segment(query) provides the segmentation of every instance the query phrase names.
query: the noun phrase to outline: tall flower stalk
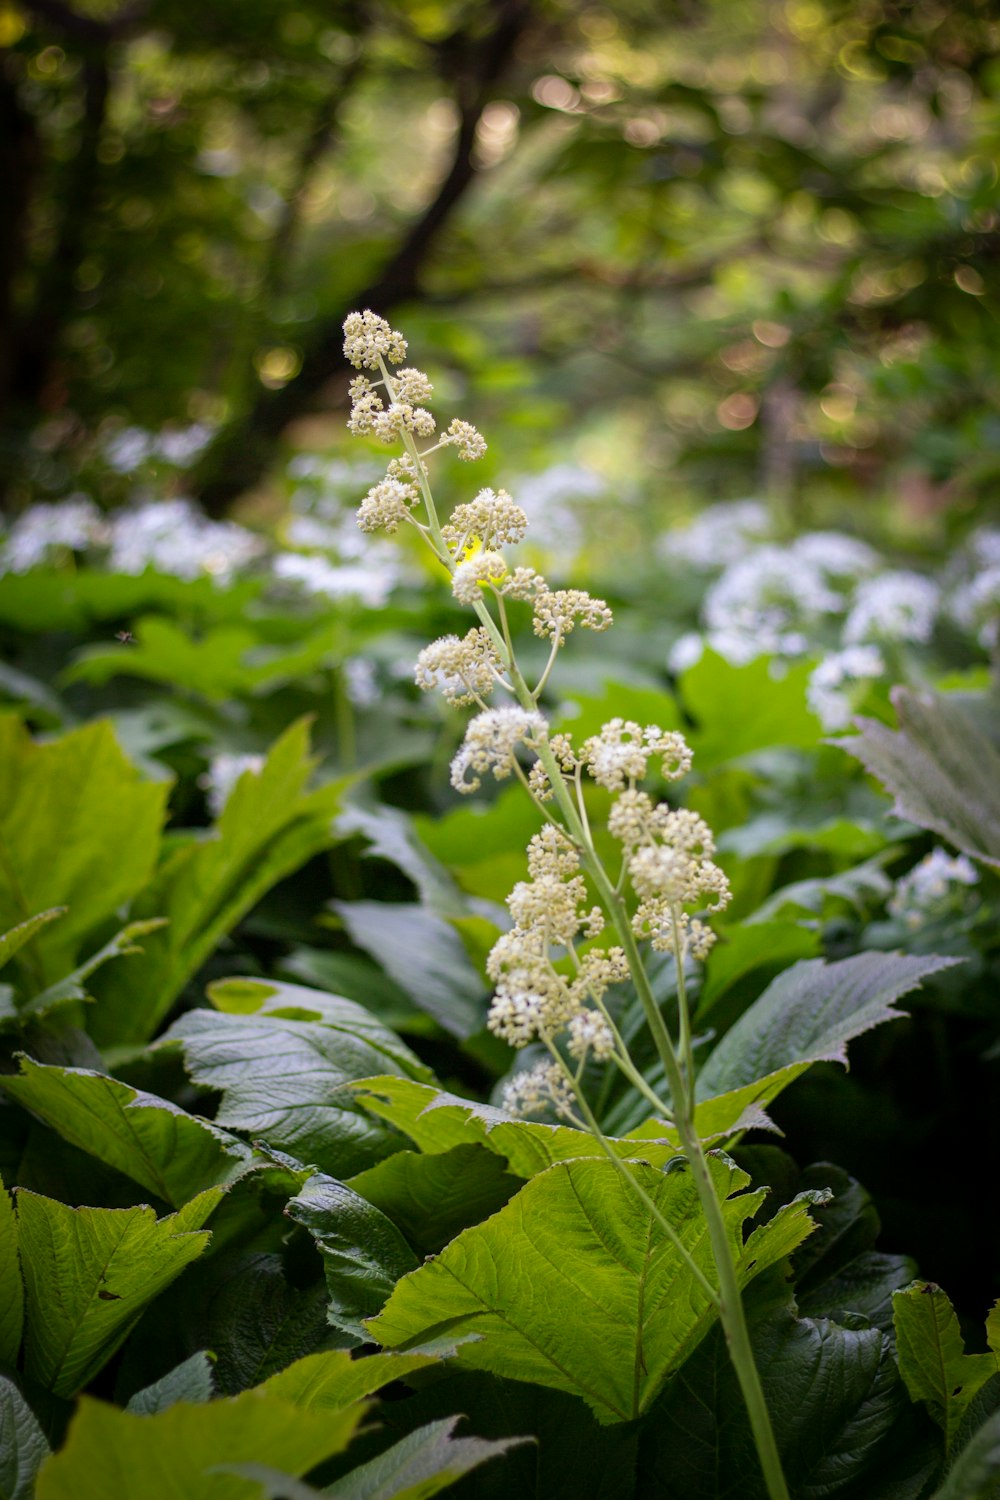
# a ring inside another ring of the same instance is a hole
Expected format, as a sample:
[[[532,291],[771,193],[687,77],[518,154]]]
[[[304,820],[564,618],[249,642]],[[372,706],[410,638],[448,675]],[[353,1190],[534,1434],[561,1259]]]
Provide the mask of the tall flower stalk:
[[[517,884],[507,900],[514,925],[496,941],[486,965],[495,989],[488,1028],[515,1048],[540,1043],[545,1061],[515,1076],[504,1094],[507,1108],[525,1115],[548,1107],[593,1136],[687,1263],[716,1307],[743,1395],[770,1500],[788,1500],[788,1492],[748,1334],[732,1249],[696,1119],[696,1074],[685,972],[687,958],[703,959],[715,938],[703,916],[722,910],[730,897],[726,876],[713,861],[713,835],[698,814],[657,802],[639,784],[651,773],[673,781],[688,772],[692,755],[681,734],[614,718],[577,748],[567,734],[553,733],[539,705],[563,644],[576,627],[604,631],[613,621],[607,604],[579,589],[552,589],[534,568],[511,565],[504,550],[524,539],[528,518],[508,493],[487,488],[443,518],[435,503],[427,460],[439,449],[453,446],[469,462],[485,453],[486,443],[472,425],[457,419],[441,434],[427,406],[433,387],[424,372],[403,366],[407,343],[385,320],[367,311],[351,314],[344,324],[346,358],[362,372],[352,382],[351,432],[403,447],[359,506],[358,521],[365,532],[414,527],[449,575],[454,598],[473,609],[478,621],[464,636],[448,635],[422,649],[415,679],[423,690],[439,690],[450,704],[476,708],[452,765],[451,782],[460,793],[475,792],[485,778],[518,778],[546,820],[527,848],[528,879]],[[674,1229],[607,1141],[583,1092],[583,1073],[589,1058],[616,1066],[659,1118],[674,1130],[692,1171],[712,1250],[715,1284],[696,1266]],[[661,1098],[634,1064],[605,998],[610,986],[631,979],[664,1071],[670,1098]],[[674,956],[678,991],[677,1035],[672,1036],[651,988],[640,944]],[[534,634],[550,644],[546,664],[532,683],[516,658],[510,606],[530,607]],[[584,788],[590,780],[613,795],[607,827],[621,851],[617,870],[608,870],[596,849]]]

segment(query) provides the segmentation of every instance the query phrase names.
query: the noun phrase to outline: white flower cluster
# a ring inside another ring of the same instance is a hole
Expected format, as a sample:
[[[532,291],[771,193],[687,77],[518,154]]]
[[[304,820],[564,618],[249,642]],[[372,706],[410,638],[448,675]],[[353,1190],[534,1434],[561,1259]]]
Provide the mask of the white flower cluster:
[[[885,662],[877,647],[870,645],[853,645],[826,656],[811,673],[807,686],[807,701],[827,732],[848,727],[855,705],[856,690],[854,685],[861,681],[880,678],[885,670]]]
[[[941,591],[937,584],[920,574],[906,569],[884,573],[862,582],[856,592],[844,626],[843,637],[845,644],[872,641],[909,641],[924,643],[930,640],[939,608]]]
[[[380,359],[393,364],[401,364],[406,356],[406,341],[388,322],[370,310],[351,313],[344,322],[344,354],[348,361],[357,368],[379,369]]]
[[[455,706],[464,706],[488,696],[500,675],[501,663],[488,634],[482,627],[474,627],[463,639],[451,634],[441,638],[422,649],[418,657],[415,672],[416,685],[424,691],[439,690],[448,702]]]
[[[691,752],[682,735],[675,732],[664,732],[657,726],[642,727],[637,722],[624,720],[616,717],[604,725],[599,734],[586,739],[581,748],[580,760],[596,782],[614,792],[646,777],[649,761],[655,757],[661,761],[661,773],[665,779],[676,779],[686,774],[691,765]]]
[[[442,529],[442,535],[454,555],[462,556],[471,544],[486,551],[494,550],[503,545],[519,543],[525,536],[528,523],[526,513],[505,490],[486,488],[479,492],[473,501],[456,506],[448,523]]]
[[[502,1105],[511,1115],[524,1116],[541,1113],[552,1107],[558,1113],[572,1118],[573,1095],[569,1083],[561,1068],[554,1062],[541,1062],[533,1067],[516,1073],[502,1088]]]
[[[844,597],[829,585],[823,569],[788,547],[761,546],[732,564],[708,590],[703,603],[703,617],[711,643],[733,662],[747,661],[763,652],[796,655],[805,650],[808,642],[802,628],[842,609]]]
[[[894,893],[887,906],[889,913],[914,931],[933,918],[947,915],[959,905],[962,889],[977,884],[980,876],[966,855],[951,857],[938,845],[911,870],[896,882]]]
[[[961,629],[973,635],[986,651],[995,651],[1000,643],[1000,528],[983,526],[971,533],[956,560],[956,577],[951,590],[948,607],[951,617]]]
[[[538,1039],[549,1041],[568,1031],[570,1054],[582,1059],[588,1052],[603,1061],[614,1055],[614,1036],[599,1007],[609,986],[628,978],[628,964],[621,948],[593,948],[581,954],[576,951],[576,940],[596,938],[604,926],[600,907],[588,907],[586,884],[579,872],[579,859],[567,836],[549,824],[528,844],[529,880],[517,884],[507,901],[515,926],[497,940],[487,960],[487,972],[497,988],[488,1017],[488,1029],[516,1048]],[[569,954],[570,972],[562,974],[553,961],[553,950]]]
[[[59,503],[43,503],[32,506],[16,519],[0,549],[0,571],[23,573],[49,560],[53,554],[65,550],[80,552],[106,543],[109,535],[108,528],[96,506],[87,496],[78,493]]]
[[[486,710],[472,719],[467,727],[464,742],[451,763],[451,784],[458,792],[471,793],[480,788],[482,776],[491,772],[496,780],[506,779],[513,772],[517,748],[522,744],[529,749],[536,748],[546,734],[547,724],[541,713],[510,705]]]
[[[654,804],[648,794],[630,787],[615,801],[609,820],[609,831],[624,845],[630,881],[641,901],[633,918],[633,931],[641,938],[650,940],[654,950],[673,952],[676,940],[683,951],[704,959],[714,941],[714,933],[685,907],[714,913],[723,910],[731,898],[726,874],[711,860],[716,848],[710,829],[701,817],[688,809],[673,810],[666,804]]]
[[[217,522],[207,519],[188,500],[175,499],[150,502],[115,514],[110,523],[111,546],[108,564],[113,571],[140,575],[147,567],[188,580],[207,574],[219,581],[228,581],[240,569],[260,555],[264,545],[261,539],[243,527],[231,522]]]
[[[386,602],[396,581],[395,576],[377,568],[369,568],[357,563],[337,564],[322,555],[286,552],[274,557],[273,576],[280,583],[293,586],[308,595],[333,600],[345,598],[356,599],[369,608],[381,608]]]
[[[758,500],[749,499],[741,501],[723,502],[705,508],[687,527],[670,530],[662,539],[660,549],[667,562],[677,561],[703,571],[714,571],[737,561],[768,533],[771,523],[767,507]]]

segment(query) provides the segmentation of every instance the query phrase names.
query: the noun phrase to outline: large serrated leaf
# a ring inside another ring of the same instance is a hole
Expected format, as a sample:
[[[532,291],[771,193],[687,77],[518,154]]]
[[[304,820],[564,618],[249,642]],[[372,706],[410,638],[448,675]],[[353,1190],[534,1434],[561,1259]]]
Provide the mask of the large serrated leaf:
[[[373,1120],[344,1085],[391,1069],[399,1076],[426,1079],[429,1071],[404,1044],[358,1004],[297,986],[256,981],[234,981],[209,991],[216,1003],[242,1007],[239,1011],[194,1010],[186,1014],[167,1032],[160,1045],[180,1044],[191,1079],[199,1086],[222,1092],[222,1101],[216,1117],[218,1124],[252,1135],[332,1174],[345,1178],[399,1149],[399,1137]]]
[[[905,1400],[893,1362],[890,1340],[874,1328],[844,1328],[827,1319],[798,1318],[789,1290],[778,1272],[756,1284],[748,1295],[748,1319],[755,1357],[790,1492],[798,1500],[823,1500],[844,1490],[865,1495],[864,1475],[877,1460]],[[639,1440],[643,1491],[666,1500],[764,1500],[767,1494],[735,1373],[720,1328],[716,1327],[700,1347],[653,1410]]]
[[[317,1350],[329,1334],[325,1289],[321,1280],[300,1288],[289,1283],[281,1255],[260,1251],[236,1251],[219,1259],[210,1293],[206,1296],[200,1318],[196,1312],[193,1323],[214,1355],[214,1378],[220,1394],[233,1395],[258,1384],[300,1358]]]
[[[34,742],[16,716],[3,714],[0,721],[0,928],[6,930],[58,905],[68,909],[60,921],[35,933],[19,957],[41,990],[72,968],[85,934],[127,904],[148,881],[156,861],[169,783],[144,782],[120,749],[109,722],[97,721],[41,745]]]
[[[521,1121],[500,1109],[463,1098],[422,1083],[390,1077],[372,1077],[350,1085],[350,1093],[367,1112],[385,1120],[405,1133],[425,1153],[444,1152],[463,1144],[478,1143],[505,1158],[512,1173],[528,1179],[558,1161],[603,1156],[602,1148],[590,1133],[567,1126]],[[665,1126],[651,1126],[649,1136],[609,1140],[610,1147],[621,1157],[636,1156],[654,1165],[662,1165],[680,1152],[675,1137]]]
[[[101,978],[91,1027],[98,1041],[133,1042],[149,1040],[186,983],[212,953],[218,943],[272,886],[335,841],[332,825],[343,784],[328,784],[312,792],[305,791],[314,764],[309,754],[308,721],[300,719],[275,743],[259,774],[245,774],[236,785],[215,828],[206,837],[184,843],[161,867],[133,910],[136,916],[166,916],[169,924],[145,945],[144,957]]]
[[[22,1055],[19,1075],[0,1077],[0,1088],[69,1142],[120,1171],[176,1208],[205,1188],[229,1183],[245,1169],[253,1154],[243,1142],[173,1104],[95,1071],[41,1065]]]
[[[917,1282],[895,1294],[893,1300],[899,1369],[911,1398],[924,1403],[944,1435],[945,1452],[949,1452],[965,1412],[977,1392],[1000,1368],[1000,1348],[985,1354],[966,1355],[958,1318],[946,1293],[934,1283]]]
[[[727,1033],[709,1057],[698,1077],[697,1090],[700,1100],[728,1094],[748,1104],[764,1105],[813,1064],[820,1061],[847,1062],[847,1042],[876,1026],[903,1015],[894,1003],[932,974],[954,965],[959,960],[934,956],[914,957],[868,952],[829,964],[817,959],[797,963],[780,975]]]
[[[317,1173],[287,1205],[285,1213],[311,1233],[323,1258],[329,1302],[329,1322],[363,1341],[367,1337],[363,1320],[379,1312],[399,1278],[416,1268],[418,1260],[395,1224],[370,1202],[338,1181]]]
[[[877,720],[857,719],[859,735],[838,742],[855,757],[895,796],[894,810],[898,815],[940,834],[961,850],[994,866],[1000,866],[1000,755],[995,738],[984,733],[981,722],[985,700],[976,701],[959,694],[942,695],[896,687],[891,694],[900,727],[895,731]]]
[[[17,1223],[11,1198],[0,1177],[0,1365],[16,1367],[23,1329],[24,1296],[17,1244]]]
[[[443,1152],[424,1154],[403,1150],[353,1178],[346,1184],[389,1217],[398,1226],[419,1254],[435,1253],[464,1228],[482,1220],[500,1208],[522,1184],[522,1180],[507,1171],[503,1157],[478,1144],[464,1144]]]
[[[137,1415],[85,1397],[79,1403],[63,1449],[44,1463],[37,1483],[37,1500],[167,1500],[257,1500],[260,1488],[252,1481],[219,1471],[238,1464],[261,1463],[298,1476],[346,1447],[365,1412],[363,1405],[339,1411],[301,1405],[263,1386],[231,1398],[195,1404],[180,1402],[152,1415]]]
[[[210,1235],[198,1231],[218,1202],[222,1189],[209,1189],[179,1212],[158,1221],[152,1209],[141,1205],[130,1209],[73,1208],[23,1189],[17,1189],[16,1205],[19,1241],[26,1293],[26,1372],[56,1395],[71,1396],[81,1389],[114,1353],[145,1306],[206,1249]]]
[[[426,1500],[476,1468],[529,1439],[515,1437],[496,1440],[452,1435],[460,1416],[452,1416],[422,1427],[322,1491],[261,1466],[239,1465],[235,1472],[260,1484],[262,1500],[323,1500],[323,1496],[337,1500]]]
[[[148,1415],[164,1410],[179,1401],[197,1403],[211,1400],[215,1394],[215,1386],[212,1361],[205,1351],[198,1351],[152,1384],[135,1393],[127,1403],[126,1410],[138,1415]]]
[[[986,1419],[959,1454],[941,1486],[935,1490],[931,1500],[995,1500],[1000,1490],[1000,1410]]]
[[[0,1500],[32,1500],[37,1472],[43,1460],[49,1454],[49,1448],[40,1425],[15,1384],[5,1376],[0,1375]]]
[[[682,1256],[610,1161],[583,1159],[557,1163],[531,1181],[493,1218],[462,1233],[435,1258],[399,1282],[381,1314],[367,1325],[371,1336],[385,1346],[402,1347],[431,1338],[479,1332],[482,1341],[462,1346],[455,1357],[468,1366],[570,1392],[584,1399],[601,1422],[631,1421],[649,1408],[668,1378],[681,1367],[716,1319],[716,1308]],[[726,1159],[712,1156],[708,1165],[719,1196],[741,1287],[796,1248],[812,1229],[805,1198],[787,1206],[743,1243],[742,1226],[759,1208],[763,1193],[741,1193],[749,1178]],[[633,1164],[629,1167],[705,1277],[715,1279],[706,1226],[690,1171],[663,1172]]]

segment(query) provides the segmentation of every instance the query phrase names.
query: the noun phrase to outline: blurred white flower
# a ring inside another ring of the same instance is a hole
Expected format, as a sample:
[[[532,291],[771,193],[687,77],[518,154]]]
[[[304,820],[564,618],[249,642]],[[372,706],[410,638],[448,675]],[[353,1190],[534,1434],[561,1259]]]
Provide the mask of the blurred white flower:
[[[939,608],[941,591],[938,585],[923,575],[907,570],[887,572],[861,582],[856,590],[843,630],[843,639],[846,645],[867,641],[910,641],[925,643],[930,640]]]
[[[938,845],[910,871],[896,882],[894,893],[887,905],[888,912],[914,930],[932,918],[946,915],[959,907],[961,888],[977,884],[980,876],[966,855],[951,857]]]
[[[106,540],[106,526],[101,514],[88,496],[76,494],[61,502],[33,505],[15,521],[0,550],[0,569],[16,573],[24,573],[46,560],[53,549],[66,549],[79,552]]]
[[[364,564],[336,564],[316,554],[282,553],[273,560],[273,574],[278,581],[294,585],[309,595],[326,597],[330,599],[355,598],[369,608],[378,608],[384,605],[398,581],[398,570],[374,561]]]
[[[148,567],[188,580],[207,574],[220,581],[227,581],[241,568],[258,556],[263,546],[261,540],[248,530],[232,522],[209,521],[189,501],[177,499],[151,502],[116,514],[110,523],[111,543],[109,569],[128,574],[139,574]]]
[[[362,657],[353,657],[346,660],[343,666],[347,696],[354,706],[360,708],[370,707],[379,701],[380,695],[375,664],[370,659]]]
[[[827,732],[849,726],[854,706],[855,694],[851,686],[862,680],[881,677],[885,669],[885,663],[877,648],[870,645],[854,645],[829,655],[819,663],[810,676],[807,688],[807,701]]]
[[[844,533],[833,531],[817,531],[803,534],[792,543],[791,550],[795,555],[817,569],[829,579],[848,580],[872,573],[880,566],[882,561],[878,553],[866,543]]]
[[[713,571],[737,561],[766,536],[770,528],[770,517],[766,506],[754,498],[739,501],[722,502],[706,507],[687,528],[671,529],[661,538],[658,549],[668,561],[678,561],[706,571]]]

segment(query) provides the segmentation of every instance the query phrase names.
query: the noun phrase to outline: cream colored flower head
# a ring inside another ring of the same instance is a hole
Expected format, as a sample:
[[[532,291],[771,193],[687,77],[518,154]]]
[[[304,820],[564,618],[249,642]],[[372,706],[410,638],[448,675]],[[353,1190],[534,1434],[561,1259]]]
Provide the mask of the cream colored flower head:
[[[405,359],[407,347],[405,339],[387,321],[370,310],[350,313],[344,323],[344,353],[346,360],[357,368],[378,369],[380,358],[391,364],[399,364]]]

